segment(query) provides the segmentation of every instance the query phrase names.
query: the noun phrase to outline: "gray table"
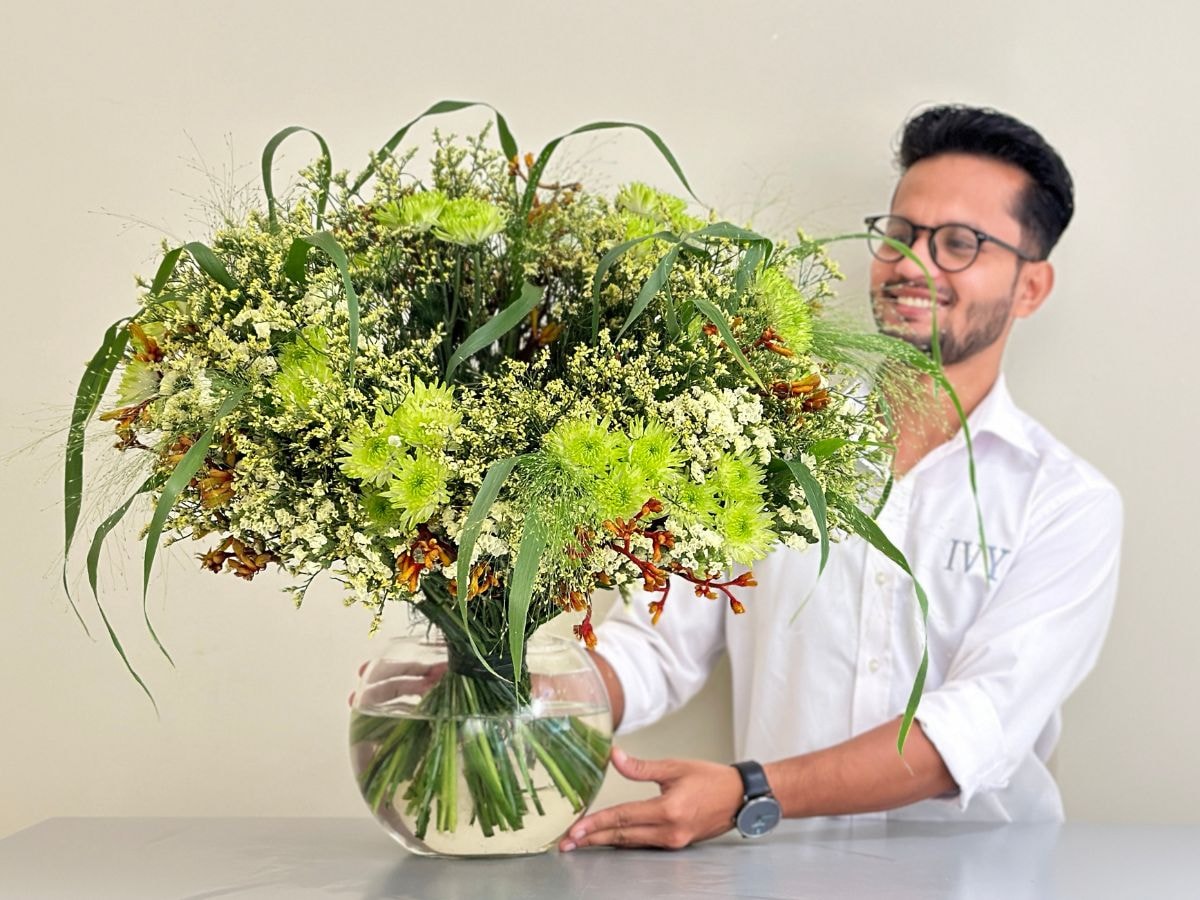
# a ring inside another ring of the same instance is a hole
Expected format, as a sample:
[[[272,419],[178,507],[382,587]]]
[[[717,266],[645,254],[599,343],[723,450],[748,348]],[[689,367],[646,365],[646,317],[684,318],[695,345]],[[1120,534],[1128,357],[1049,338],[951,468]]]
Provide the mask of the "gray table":
[[[1200,826],[1008,826],[866,822],[787,822],[774,834],[752,843],[730,836],[679,852],[593,850],[499,860],[437,860],[409,856],[366,819],[278,818],[53,818],[0,841],[0,897],[24,900],[107,898],[169,900],[176,898],[415,898],[482,900],[519,897],[528,900],[726,898],[1022,898],[1200,898]]]

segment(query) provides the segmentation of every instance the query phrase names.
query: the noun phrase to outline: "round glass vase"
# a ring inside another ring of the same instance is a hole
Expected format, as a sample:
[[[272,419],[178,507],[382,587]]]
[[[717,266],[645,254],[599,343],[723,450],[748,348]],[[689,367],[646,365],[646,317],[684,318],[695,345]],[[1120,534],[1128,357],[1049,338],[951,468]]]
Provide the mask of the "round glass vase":
[[[562,638],[536,635],[525,646],[525,670],[514,680],[508,659],[481,661],[472,653],[449,646],[435,627],[429,633],[388,640],[361,673],[351,712],[350,753],[354,774],[367,806],[384,830],[413,854],[438,856],[502,856],[535,854],[549,850],[588,809],[603,781],[612,741],[611,710],[601,674],[580,644]]]

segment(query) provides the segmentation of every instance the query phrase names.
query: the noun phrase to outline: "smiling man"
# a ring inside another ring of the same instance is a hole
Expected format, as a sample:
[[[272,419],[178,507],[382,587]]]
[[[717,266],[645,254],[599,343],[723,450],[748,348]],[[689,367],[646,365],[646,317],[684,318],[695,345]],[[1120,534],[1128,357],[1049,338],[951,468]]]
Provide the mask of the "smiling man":
[[[922,631],[910,580],[862,540],[842,541],[818,580],[817,555],[780,548],[754,569],[759,586],[745,598],[748,613],[733,622],[724,604],[683,603],[653,627],[641,603],[618,605],[599,630],[598,663],[607,681],[620,734],[645,726],[682,705],[701,687],[722,652],[728,652],[733,673],[735,766],[685,759],[638,760],[614,749],[613,764],[624,777],[659,783],[661,796],[595,812],[573,827],[560,849],[597,845],[681,847],[735,828],[748,838],[768,832],[781,817],[860,815],[962,821],[1061,821],[1063,806],[1048,763],[1061,729],[1060,706],[1096,663],[1116,593],[1122,509],[1116,489],[1012,403],[1000,369],[1013,323],[1036,312],[1055,284],[1049,254],[1073,214],[1073,182],[1059,155],[1031,127],[993,110],[948,106],[927,110],[906,123],[898,155],[901,174],[888,214],[867,218],[868,230],[910,246],[932,277],[933,293],[920,266],[877,237],[872,242],[871,296],[879,329],[929,350],[936,304],[939,345],[946,372],[969,416],[990,565],[985,565],[967,473],[967,446],[951,406],[902,410],[896,420],[895,484],[878,523],[906,555],[930,596],[928,681],[903,757],[895,749],[899,720],[921,660]]]

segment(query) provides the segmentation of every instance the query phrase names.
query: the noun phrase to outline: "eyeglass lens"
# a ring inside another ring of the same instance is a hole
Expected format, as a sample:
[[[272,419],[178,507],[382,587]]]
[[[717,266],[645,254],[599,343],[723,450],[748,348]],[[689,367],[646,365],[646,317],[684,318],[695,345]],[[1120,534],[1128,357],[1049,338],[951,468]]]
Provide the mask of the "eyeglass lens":
[[[933,261],[943,271],[956,271],[967,267],[973,262],[979,250],[979,241],[974,231],[964,225],[947,224],[930,230],[930,250]],[[869,233],[883,235],[910,248],[915,241],[917,226],[900,216],[882,216],[871,227]],[[875,239],[869,241],[871,251],[880,261],[895,262],[904,255],[882,240]]]

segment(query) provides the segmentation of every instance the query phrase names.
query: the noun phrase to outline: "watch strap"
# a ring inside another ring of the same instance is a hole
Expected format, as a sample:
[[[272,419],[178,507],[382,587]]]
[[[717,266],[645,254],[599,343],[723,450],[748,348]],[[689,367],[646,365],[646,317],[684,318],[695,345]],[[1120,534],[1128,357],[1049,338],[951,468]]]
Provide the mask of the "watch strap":
[[[743,761],[732,764],[740,774],[744,790],[744,798],[748,800],[772,794],[762,765],[755,761]]]

